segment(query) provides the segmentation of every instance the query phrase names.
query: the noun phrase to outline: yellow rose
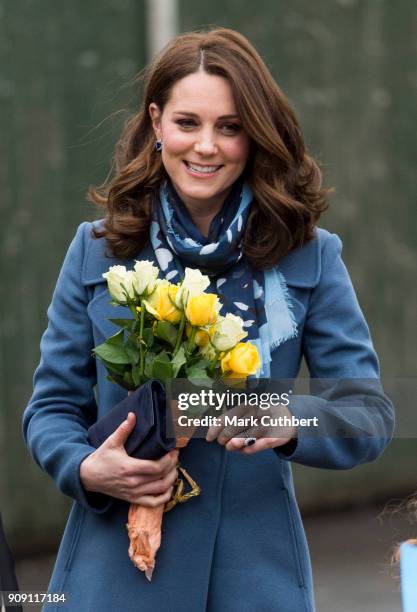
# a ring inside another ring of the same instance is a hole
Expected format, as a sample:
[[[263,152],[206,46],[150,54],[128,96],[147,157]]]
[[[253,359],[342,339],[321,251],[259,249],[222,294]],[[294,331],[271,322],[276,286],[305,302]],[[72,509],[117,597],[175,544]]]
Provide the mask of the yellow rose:
[[[222,358],[221,363],[222,372],[227,374],[227,376],[233,378],[246,377],[255,374],[260,367],[261,363],[257,347],[253,344],[249,342],[244,343],[240,342]]]
[[[202,347],[207,345],[210,339],[209,332],[205,330],[199,329],[197,329],[195,334],[194,341],[197,346]],[[191,336],[192,328],[191,324],[187,324],[186,329],[186,334],[188,338]]]
[[[186,316],[191,326],[200,327],[211,325],[216,321],[221,305],[217,295],[211,294],[203,293],[197,296],[190,297],[187,303],[186,310]]]
[[[173,324],[177,324],[181,318],[181,311],[176,307],[175,302],[176,295],[178,291],[178,286],[170,283],[166,280],[162,280],[157,285],[155,290],[148,300],[144,300],[144,303],[147,310],[160,321],[167,321]]]

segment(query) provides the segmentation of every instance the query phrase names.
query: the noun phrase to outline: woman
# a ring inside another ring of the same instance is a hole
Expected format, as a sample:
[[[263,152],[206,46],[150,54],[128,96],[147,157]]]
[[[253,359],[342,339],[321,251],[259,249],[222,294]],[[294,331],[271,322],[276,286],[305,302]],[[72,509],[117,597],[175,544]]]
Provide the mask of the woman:
[[[92,189],[89,196],[105,208],[105,220],[81,225],[66,257],[49,311],[49,324],[41,343],[42,359],[35,376],[35,389],[24,417],[24,431],[30,451],[63,492],[75,499],[49,589],[68,593],[67,610],[141,610],[240,611],[257,609],[297,612],[313,610],[312,579],[306,541],[294,495],[290,462],[341,470],[378,457],[392,434],[392,407],[376,383],[370,388],[360,381],[351,389],[339,379],[378,379],[378,363],[365,322],[340,255],[341,241],[315,225],[327,202],[317,165],[306,153],[300,129],[292,109],[254,48],[241,34],[224,28],[204,33],[184,34],[170,43],[148,69],[143,102],[137,114],[128,123],[116,151],[115,176],[104,194]],[[124,316],[124,309],[111,307],[103,275],[112,263],[133,266],[134,259],[153,260],[168,280],[179,280],[186,265],[210,275],[213,290],[220,293],[225,312],[237,314],[245,320],[249,339],[257,343],[263,360],[260,375],[277,379],[296,378],[303,355],[313,377],[338,380],[317,398],[299,398],[291,404],[289,414],[320,419],[322,437],[290,426],[283,435],[258,439],[251,447],[245,441],[245,432],[212,427],[204,439],[193,439],[181,453],[182,460],[202,488],[201,496],[164,516],[164,533],[153,581],[150,585],[128,560],[125,526],[128,501],[152,506],[169,500],[175,475],[176,456],[170,454],[155,462],[129,459],[122,446],[135,424],[131,417],[96,451],[87,443],[87,427],[123,398],[126,392],[108,382],[102,366],[91,359],[91,349],[116,331],[107,318]]]

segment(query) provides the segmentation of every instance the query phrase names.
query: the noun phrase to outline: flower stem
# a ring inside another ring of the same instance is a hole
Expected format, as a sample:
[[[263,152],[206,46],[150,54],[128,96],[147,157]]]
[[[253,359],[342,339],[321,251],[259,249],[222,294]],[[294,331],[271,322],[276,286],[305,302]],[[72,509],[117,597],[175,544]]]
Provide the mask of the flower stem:
[[[190,353],[191,353],[194,347],[195,336],[197,331],[197,329],[196,327],[192,327],[191,333],[189,339],[187,349],[189,354]]]
[[[131,312],[132,313],[135,320],[138,320],[138,313],[135,305],[131,304],[129,304],[129,308]]]
[[[211,362],[209,366],[208,371],[209,376],[213,376],[217,365],[221,362],[220,357],[220,352],[218,351],[216,351],[216,355],[215,356]]]
[[[182,314],[178,331],[177,335],[176,342],[173,353],[174,357],[177,353],[180,347],[185,326],[186,321],[185,312],[182,312]]]
[[[140,317],[139,342],[140,358],[140,375],[143,376],[144,372],[144,355],[143,336],[145,316],[145,308],[143,304],[143,300],[141,299],[140,306],[141,304]]]

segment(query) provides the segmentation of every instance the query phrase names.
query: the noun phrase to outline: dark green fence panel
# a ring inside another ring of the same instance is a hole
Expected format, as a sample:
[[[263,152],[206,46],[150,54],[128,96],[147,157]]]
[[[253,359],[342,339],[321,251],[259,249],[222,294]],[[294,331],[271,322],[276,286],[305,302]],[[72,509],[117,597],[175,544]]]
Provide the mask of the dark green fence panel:
[[[417,368],[417,282],[417,223],[415,170],[417,159],[415,110],[417,106],[417,80],[415,42],[417,35],[417,4],[411,0],[392,2],[388,0],[292,0],[258,0],[254,2],[235,0],[214,0],[196,5],[192,0],[181,0],[181,24],[183,30],[204,29],[208,24],[238,29],[254,43],[263,56],[277,81],[295,106],[311,153],[322,162],[326,183],[336,188],[329,211],[322,217],[321,225],[341,235],[344,243],[344,256],[380,356],[383,375],[388,378],[415,376]],[[344,503],[417,487],[413,465],[417,442],[398,440],[378,462],[342,474],[305,468],[296,469],[300,498],[305,507],[323,507],[332,502]]]
[[[55,541],[57,531],[62,525],[69,504],[27,456],[20,434],[20,417],[31,391],[31,378],[39,357],[39,340],[46,323],[46,310],[65,250],[79,222],[97,216],[92,206],[84,203],[87,185],[100,183],[108,171],[111,151],[126,114],[118,110],[134,107],[134,89],[124,86],[145,62],[144,0],[119,0],[61,3],[51,1],[16,3],[0,0],[0,113],[1,317],[0,508],[16,551]],[[415,203],[415,115],[417,82],[415,56],[417,5],[411,0],[326,0],[285,2],[281,0],[212,0],[205,4],[181,0],[180,24],[183,31],[214,24],[236,28],[251,38],[263,55],[279,83],[296,107],[311,153],[323,161],[326,183],[337,188],[321,225],[343,236],[345,258],[374,337],[386,377],[413,376],[417,364],[416,264],[417,229]],[[366,499],[414,486],[415,442],[397,441],[377,463],[341,474],[303,468],[297,471],[301,501],[311,508]]]
[[[55,535],[57,525],[61,525],[68,505],[64,497],[56,492],[53,484],[30,460],[23,445],[20,430],[21,413],[30,395],[32,374],[39,357],[39,341],[46,322],[46,310],[64,254],[78,224],[95,216],[94,208],[84,201],[88,185],[100,183],[108,172],[111,152],[125,115],[116,111],[134,105],[132,90],[124,86],[145,63],[144,1],[130,0],[73,1],[69,3],[29,0],[25,2],[0,2],[0,99],[1,253],[1,329],[0,508],[15,545],[40,542]]]

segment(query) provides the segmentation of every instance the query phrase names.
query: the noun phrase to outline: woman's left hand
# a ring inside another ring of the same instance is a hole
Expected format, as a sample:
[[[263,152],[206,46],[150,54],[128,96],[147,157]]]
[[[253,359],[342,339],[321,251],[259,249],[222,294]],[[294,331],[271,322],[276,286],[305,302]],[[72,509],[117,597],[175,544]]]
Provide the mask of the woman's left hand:
[[[260,409],[256,407],[244,405],[240,405],[217,417],[219,424],[209,427],[206,437],[207,442],[212,442],[216,440],[229,451],[237,451],[247,456],[264,450],[282,446],[297,438],[297,427],[290,425],[276,425],[275,419],[283,416],[290,420],[292,415],[286,406],[271,406],[266,409]],[[230,421],[232,416],[236,416],[242,424],[226,424],[226,415]],[[256,442],[249,446],[245,443],[248,438],[256,438]],[[284,417],[281,422],[286,422]]]

